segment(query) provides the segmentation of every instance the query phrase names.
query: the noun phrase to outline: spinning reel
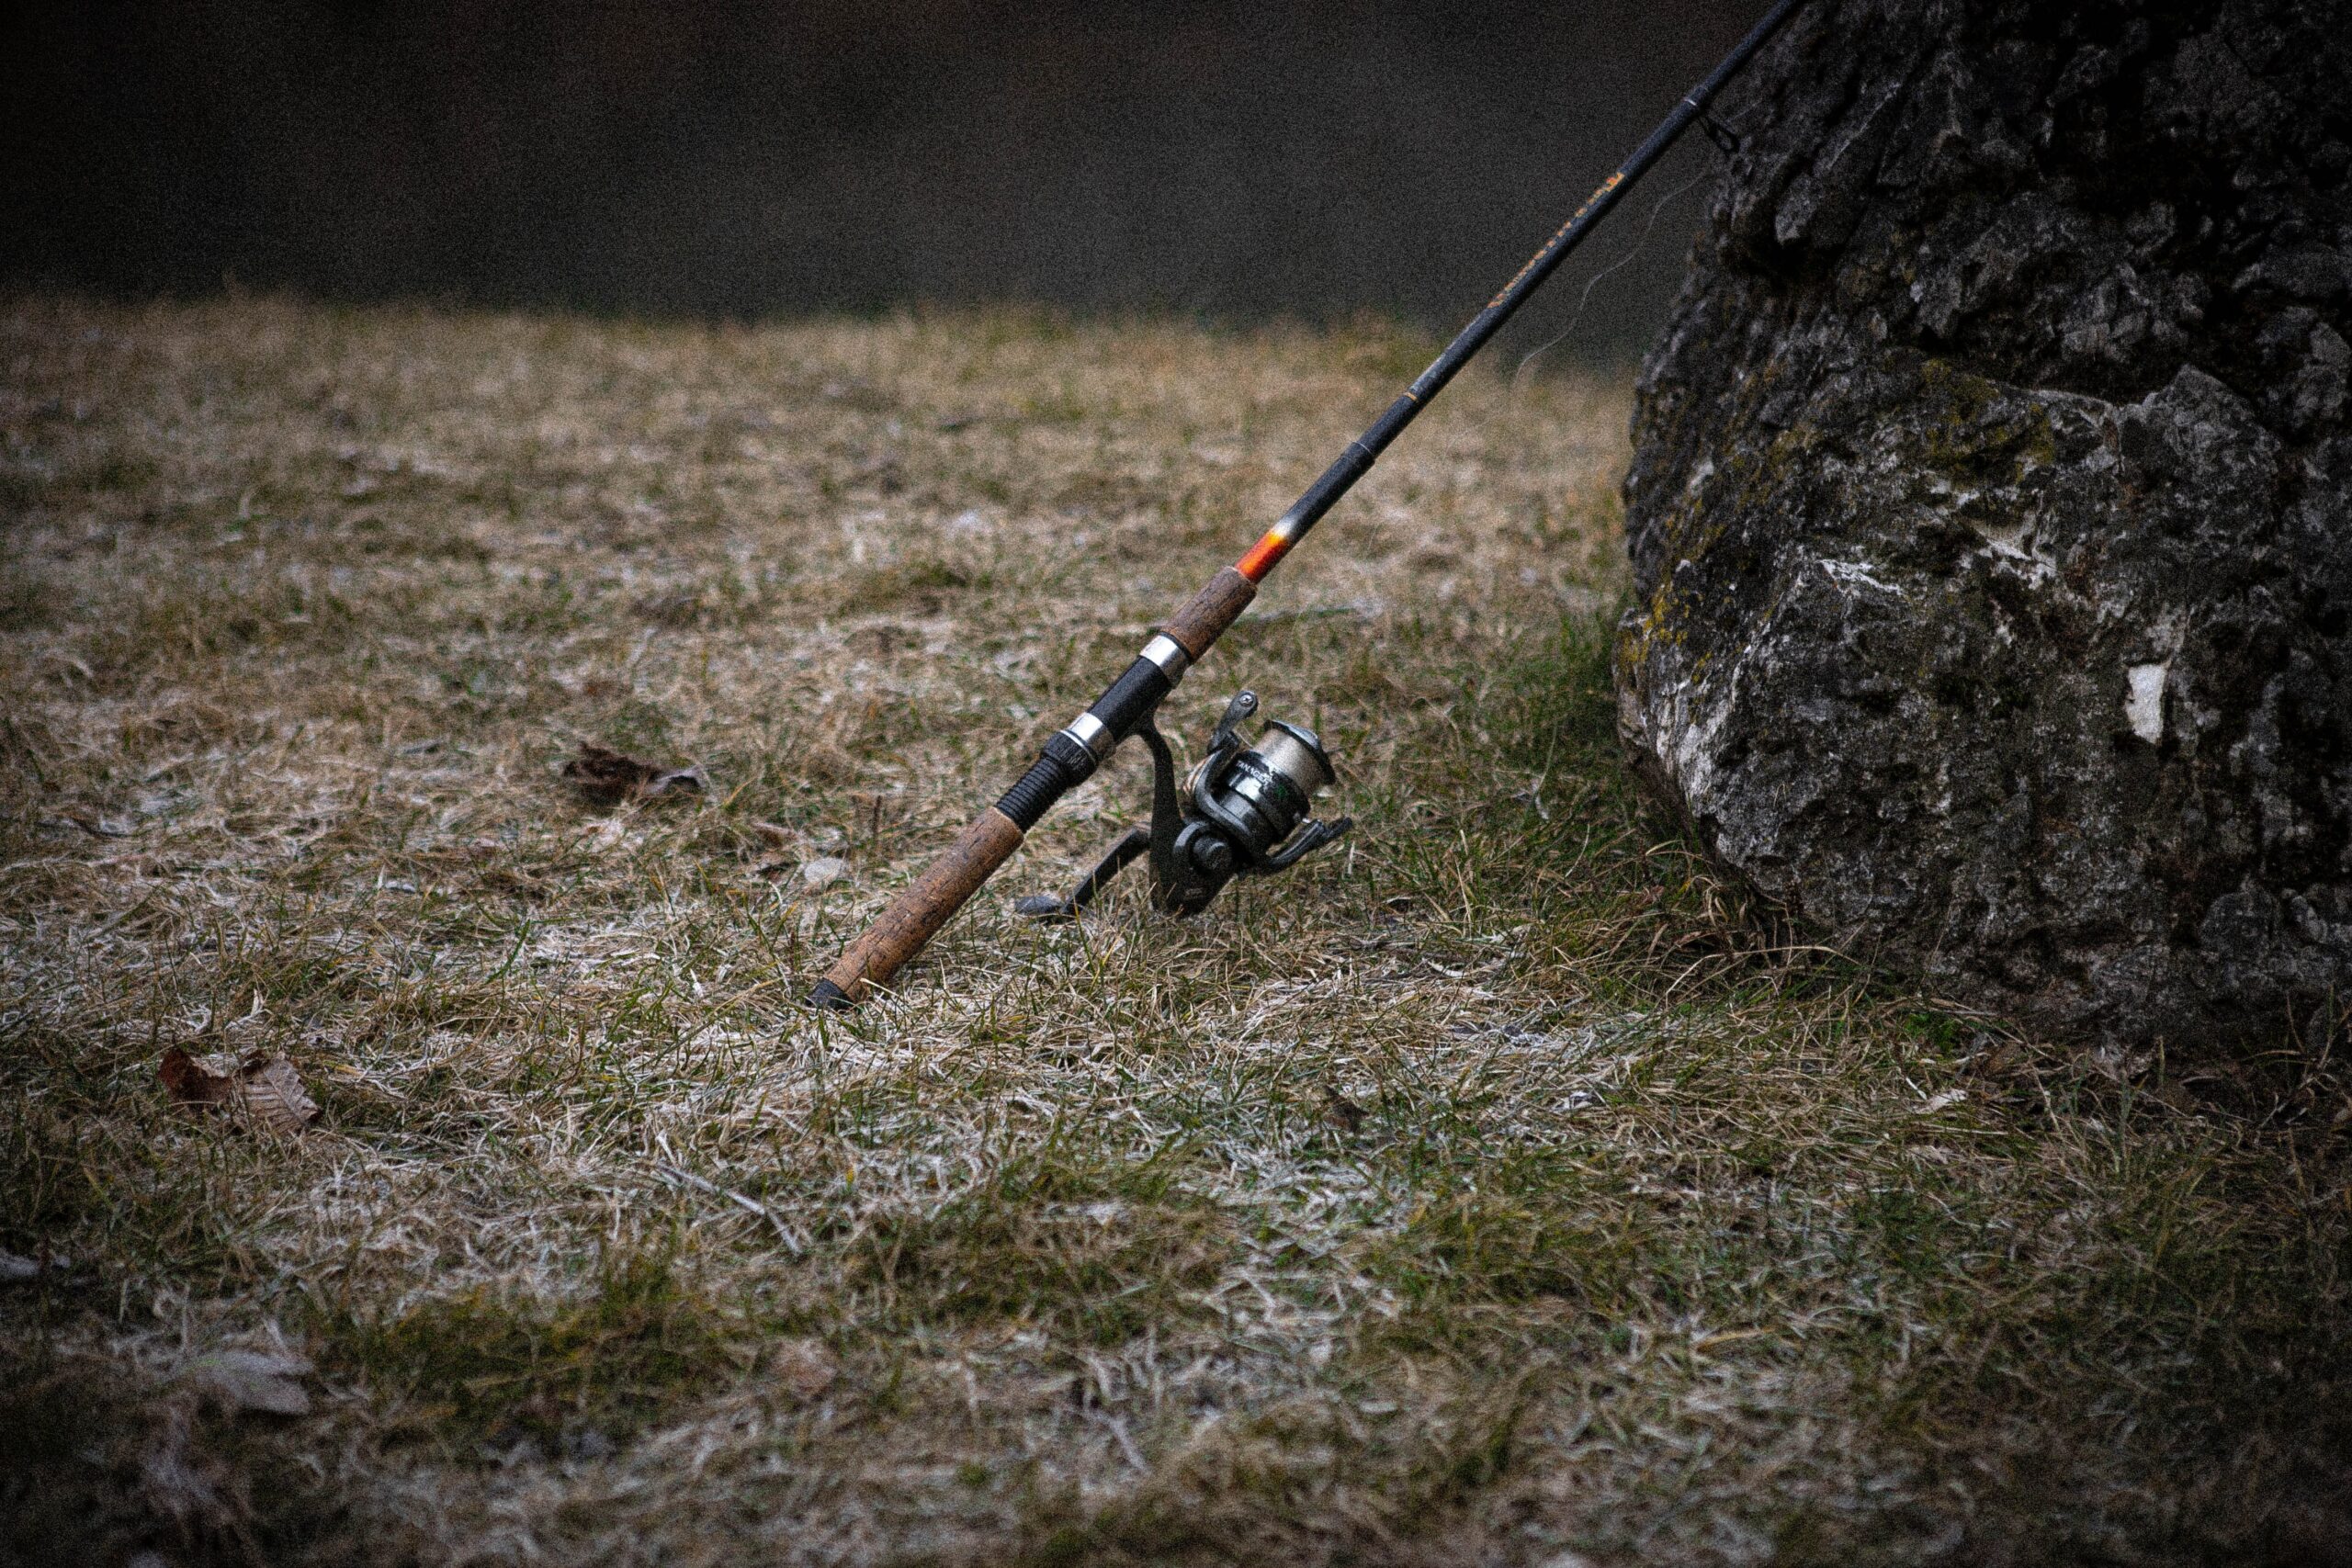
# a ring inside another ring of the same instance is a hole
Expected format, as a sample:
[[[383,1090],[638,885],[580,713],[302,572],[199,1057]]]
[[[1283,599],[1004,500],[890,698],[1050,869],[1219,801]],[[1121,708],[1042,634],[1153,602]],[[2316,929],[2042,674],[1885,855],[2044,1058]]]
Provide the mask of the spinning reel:
[[[1270,721],[1253,746],[1246,747],[1237,729],[1258,711],[1256,694],[1244,690],[1232,699],[1210,738],[1208,753],[1180,791],[1171,750],[1148,715],[1134,732],[1150,751],[1155,774],[1151,826],[1129,831],[1064,897],[1036,896],[1017,900],[1016,912],[1039,919],[1072,919],[1122,868],[1148,852],[1154,906],[1165,912],[1186,917],[1199,912],[1236,875],[1269,875],[1287,869],[1350,830],[1351,818],[1322,821],[1308,817],[1314,795],[1336,781],[1336,772],[1314,731],[1282,721]]]

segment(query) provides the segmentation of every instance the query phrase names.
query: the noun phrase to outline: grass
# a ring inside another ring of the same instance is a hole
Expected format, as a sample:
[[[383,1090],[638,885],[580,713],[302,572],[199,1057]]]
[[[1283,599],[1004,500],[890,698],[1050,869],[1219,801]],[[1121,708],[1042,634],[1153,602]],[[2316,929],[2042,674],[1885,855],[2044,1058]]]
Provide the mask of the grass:
[[[1121,886],[1077,928],[1018,923],[1010,897],[1062,883],[1148,807],[1139,758],[1080,790],[892,995],[845,1019],[796,1005],[845,939],[1378,407],[1427,345],[1388,328],[1220,333],[1159,321],[1080,324],[1008,311],[711,330],[246,300],[133,308],[31,295],[0,321],[0,1248],[68,1262],[0,1295],[0,1560],[164,1552],[180,1562],[1642,1562],[2343,1561],[2352,1551],[2352,1224],[2346,1090],[2324,1049],[2237,1065],[2074,1055],[1776,934],[1637,798],[1617,753],[1609,671],[1625,388],[1466,375],[1172,700],[1167,724],[1193,747],[1238,684],[1325,735],[1359,829],[1335,851],[1175,925]],[[299,1137],[176,1112],[154,1077],[167,1045],[288,1054],[324,1111]],[[582,739],[705,770],[700,799],[597,808],[557,776]],[[233,1414],[184,1374],[234,1347],[300,1349],[311,1415]],[[820,889],[798,868],[825,856],[852,869]]]
[[[347,1370],[391,1404],[406,1404],[406,1423],[423,1436],[448,1442],[534,1440],[547,1452],[584,1430],[637,1429],[673,1403],[673,1394],[708,1384],[722,1367],[729,1337],[718,1312],[681,1286],[670,1258],[655,1253],[618,1258],[600,1256],[587,1287],[559,1300],[512,1300],[514,1287],[484,1283],[458,1294],[411,1302],[386,1315],[326,1317],[317,1325]]]

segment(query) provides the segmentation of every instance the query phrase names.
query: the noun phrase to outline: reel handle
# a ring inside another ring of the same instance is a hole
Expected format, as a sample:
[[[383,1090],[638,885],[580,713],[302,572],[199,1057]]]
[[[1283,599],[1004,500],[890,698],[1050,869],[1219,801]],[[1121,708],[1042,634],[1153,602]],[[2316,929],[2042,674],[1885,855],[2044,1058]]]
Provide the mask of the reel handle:
[[[814,989],[809,1000],[819,1007],[842,1010],[862,999],[870,987],[886,984],[949,920],[1024,840],[1024,831],[1001,810],[992,806],[974,819],[841,955]]]

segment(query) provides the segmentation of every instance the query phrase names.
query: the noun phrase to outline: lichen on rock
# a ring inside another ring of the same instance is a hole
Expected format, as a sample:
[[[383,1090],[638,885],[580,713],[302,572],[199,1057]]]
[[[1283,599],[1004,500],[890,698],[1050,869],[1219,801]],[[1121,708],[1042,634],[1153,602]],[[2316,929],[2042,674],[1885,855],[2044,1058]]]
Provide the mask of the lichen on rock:
[[[1722,862],[1811,932],[2064,1036],[2212,1049],[2268,1042],[2352,998],[2352,33],[2335,5],[2253,0],[2207,6],[1819,0],[1761,60],[1736,118],[1747,130],[1668,329],[1643,368],[1625,499],[1637,595],[1619,644],[1620,725],[1638,771]]]

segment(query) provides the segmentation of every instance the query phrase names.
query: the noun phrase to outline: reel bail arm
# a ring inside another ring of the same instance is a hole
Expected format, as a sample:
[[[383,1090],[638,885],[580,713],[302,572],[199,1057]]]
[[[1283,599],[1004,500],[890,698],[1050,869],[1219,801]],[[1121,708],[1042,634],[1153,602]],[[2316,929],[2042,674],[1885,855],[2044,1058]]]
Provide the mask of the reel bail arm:
[[[1318,820],[1306,816],[1314,795],[1335,781],[1336,773],[1314,732],[1278,720],[1269,725],[1254,747],[1246,746],[1238,730],[1259,709],[1256,694],[1245,690],[1231,699],[1212,735],[1207,755],[1180,792],[1171,751],[1148,716],[1136,729],[1153,759],[1153,814],[1150,828],[1133,829],[1115,843],[1065,898],[1036,895],[1016,901],[1015,911],[1035,919],[1073,919],[1123,867],[1148,853],[1155,907],[1180,917],[1198,913],[1236,875],[1269,875],[1283,871],[1350,830],[1351,819]]]

